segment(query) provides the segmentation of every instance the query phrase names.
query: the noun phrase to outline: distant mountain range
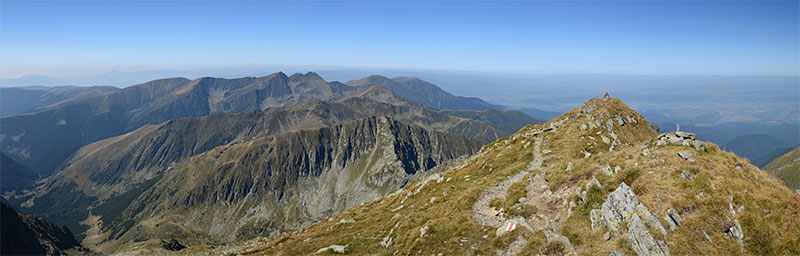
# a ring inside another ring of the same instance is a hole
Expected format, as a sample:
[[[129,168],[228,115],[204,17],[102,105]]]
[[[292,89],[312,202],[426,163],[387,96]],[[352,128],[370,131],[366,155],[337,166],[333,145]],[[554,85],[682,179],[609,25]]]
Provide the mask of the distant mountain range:
[[[785,140],[780,139],[764,134],[758,134],[756,135],[748,135],[738,136],[725,144],[724,147],[726,150],[734,153],[741,157],[749,159],[753,164],[762,168],[776,158],[782,155],[797,146]]]
[[[325,82],[318,74],[310,73],[288,76],[278,73],[263,77],[249,77],[236,79],[202,78],[194,80],[175,78],[157,80],[92,97],[88,97],[65,102],[30,114],[4,117],[0,121],[0,138],[3,153],[43,174],[49,174],[64,160],[82,145],[132,131],[144,125],[155,124],[182,117],[198,117],[216,113],[235,113],[253,110],[260,110],[294,104],[311,99],[334,100],[369,86],[361,84],[357,87],[335,82]],[[462,106],[469,109],[484,109],[491,104],[474,99],[463,100],[439,89],[434,85],[411,79],[403,78],[407,83],[389,83],[412,98],[429,99],[447,106]],[[437,92],[441,99],[412,95],[415,90],[407,90],[412,83],[425,87],[419,93]],[[537,122],[532,119],[525,117],[525,122]],[[446,103],[455,99],[457,103]]]
[[[475,110],[504,109],[504,106],[490,104],[478,98],[471,98],[455,96],[430,83],[424,81],[417,78],[403,77],[399,77],[391,79],[382,76],[374,75],[358,80],[350,81],[345,84],[355,87],[360,88],[375,86],[380,86],[391,90],[401,96],[415,102],[431,107],[439,109],[456,109]]]
[[[346,84],[326,81],[314,73],[287,75],[276,73],[268,76],[233,79],[203,78],[192,80],[177,78],[162,79],[94,96],[67,100],[28,114],[3,117],[2,124],[3,153],[10,156],[4,164],[18,162],[33,167],[34,171],[14,172],[46,177],[33,186],[32,181],[17,189],[32,189],[31,193],[18,194],[10,199],[24,211],[70,227],[80,239],[96,248],[114,249],[122,237],[140,239],[157,237],[130,232],[131,228],[152,230],[141,223],[164,222],[164,228],[171,227],[171,219],[155,220],[141,212],[166,202],[159,201],[174,194],[173,173],[192,171],[183,175],[197,175],[202,168],[209,180],[197,184],[202,191],[214,191],[206,187],[211,179],[239,167],[224,165],[209,170],[206,162],[200,167],[197,159],[208,159],[215,150],[241,147],[255,143],[260,146],[249,151],[270,147],[298,157],[297,162],[285,162],[285,157],[273,156],[275,163],[252,163],[272,170],[279,177],[292,174],[295,180],[266,190],[256,189],[249,183],[240,183],[245,173],[228,177],[236,181],[219,193],[245,193],[234,197],[229,203],[238,202],[244,194],[262,201],[244,200],[248,204],[263,202],[280,188],[291,192],[290,200],[279,198],[270,201],[267,215],[258,215],[259,224],[269,220],[275,223],[259,232],[280,232],[292,230],[400,187],[411,180],[427,175],[427,171],[473,153],[483,144],[511,134],[526,125],[540,122],[518,111],[493,109],[491,105],[480,100],[454,96],[429,83],[411,78],[390,79],[373,76],[364,81],[378,80],[393,90],[373,83],[350,82]],[[323,192],[305,188],[306,178],[321,184],[333,184],[330,175],[312,177],[330,172],[361,173],[370,174],[338,189],[336,203],[325,209],[305,208],[310,194]],[[216,241],[229,241],[253,233],[254,224],[240,225],[244,213],[237,213],[239,217],[227,220],[229,228],[221,231],[184,234]],[[185,211],[194,211],[197,204],[217,204],[221,194],[191,196],[193,204],[185,204]],[[307,211],[303,216],[285,220],[289,206]],[[466,108],[441,110],[409,99],[410,97],[434,105]],[[336,152],[336,159],[322,160],[334,156],[318,150]],[[352,135],[366,136],[354,142]],[[172,198],[169,203],[188,199]],[[415,87],[425,88],[414,95]]]
[[[85,87],[67,86],[60,86],[58,87],[0,87],[0,116],[7,116],[31,112],[64,102],[97,96],[101,94],[118,90],[116,87],[104,86]]]

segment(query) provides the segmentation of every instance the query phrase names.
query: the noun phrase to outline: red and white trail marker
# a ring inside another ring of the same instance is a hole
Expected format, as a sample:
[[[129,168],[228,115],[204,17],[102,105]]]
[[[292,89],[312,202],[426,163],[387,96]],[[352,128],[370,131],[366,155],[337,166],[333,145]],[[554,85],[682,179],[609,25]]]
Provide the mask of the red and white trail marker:
[[[508,232],[512,231],[516,228],[516,224],[512,222],[509,222],[506,228],[507,233]]]

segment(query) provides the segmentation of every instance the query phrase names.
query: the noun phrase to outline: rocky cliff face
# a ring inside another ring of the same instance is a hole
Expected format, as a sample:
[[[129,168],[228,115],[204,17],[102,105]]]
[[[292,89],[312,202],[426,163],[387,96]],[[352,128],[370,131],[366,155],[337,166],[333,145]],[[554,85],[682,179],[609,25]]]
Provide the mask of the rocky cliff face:
[[[411,180],[430,175],[437,166],[445,165],[458,158],[476,152],[482,143],[466,137],[438,132],[404,124],[387,117],[372,117],[341,125],[281,134],[218,147],[207,152],[187,159],[176,166],[154,185],[139,196],[116,218],[102,226],[110,242],[97,244],[101,248],[111,248],[128,241],[176,238],[191,245],[203,242],[227,242],[258,235],[276,235],[282,232],[299,229],[335,213],[377,198],[386,193],[400,188]]]
[[[691,134],[659,134],[657,128],[616,98],[591,99],[584,105],[546,123],[524,128],[517,133],[484,146],[476,155],[434,179],[412,182],[403,189],[343,212],[301,231],[219,248],[200,246],[194,249],[199,251],[270,255],[310,254],[319,251],[342,251],[353,254],[445,254],[552,255],[575,254],[598,255],[683,255],[687,254],[776,255],[799,253],[800,197],[748,162],[710,143],[697,141]]]
[[[5,255],[63,255],[70,254],[75,255],[92,253],[81,245],[73,236],[67,227],[58,227],[45,222],[43,219],[28,215],[23,215],[19,214],[12,208],[4,202],[0,202],[0,237],[2,237],[2,246],[0,246],[0,254]]]

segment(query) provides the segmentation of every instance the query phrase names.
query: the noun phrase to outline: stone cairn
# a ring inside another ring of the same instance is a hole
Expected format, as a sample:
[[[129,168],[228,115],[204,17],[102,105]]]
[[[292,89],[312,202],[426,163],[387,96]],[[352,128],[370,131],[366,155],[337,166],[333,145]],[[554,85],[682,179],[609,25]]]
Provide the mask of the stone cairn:
[[[681,145],[693,148],[701,151],[705,149],[704,142],[696,140],[697,136],[693,133],[683,132],[680,131],[680,125],[678,124],[675,132],[662,133],[658,137],[657,146],[670,145]]]

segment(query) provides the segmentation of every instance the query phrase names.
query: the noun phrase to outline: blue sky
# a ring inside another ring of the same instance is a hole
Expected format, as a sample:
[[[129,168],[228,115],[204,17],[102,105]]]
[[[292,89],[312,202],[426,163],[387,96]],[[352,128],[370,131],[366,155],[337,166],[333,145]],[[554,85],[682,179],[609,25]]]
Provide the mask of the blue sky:
[[[58,75],[86,75],[114,70],[127,71],[163,69],[217,68],[256,65],[276,65],[389,68],[531,73],[666,74],[711,75],[798,75],[800,68],[800,8],[797,1],[696,2],[692,1],[632,1],[610,2],[597,1],[469,2],[375,2],[355,1],[345,2],[197,1],[143,2],[1,1],[0,6],[0,77],[8,78],[31,74]]]

